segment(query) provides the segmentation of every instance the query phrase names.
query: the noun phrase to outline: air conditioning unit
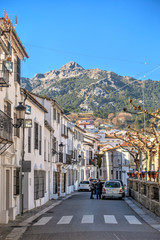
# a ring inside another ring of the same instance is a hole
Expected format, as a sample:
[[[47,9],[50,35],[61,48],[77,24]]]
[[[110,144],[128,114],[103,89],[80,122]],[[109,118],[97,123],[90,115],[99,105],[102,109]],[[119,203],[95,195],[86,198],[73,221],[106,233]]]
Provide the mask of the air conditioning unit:
[[[9,72],[13,72],[13,62],[9,61],[5,61],[4,64],[7,69]]]

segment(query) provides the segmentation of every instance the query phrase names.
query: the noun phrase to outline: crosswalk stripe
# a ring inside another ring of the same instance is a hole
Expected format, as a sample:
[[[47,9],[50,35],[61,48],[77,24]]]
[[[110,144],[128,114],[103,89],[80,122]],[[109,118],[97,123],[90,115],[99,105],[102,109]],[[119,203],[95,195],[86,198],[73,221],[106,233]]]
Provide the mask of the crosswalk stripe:
[[[36,226],[37,224],[37,226],[40,225],[44,225],[49,222],[52,218],[53,217],[42,217],[39,221],[32,225]]]
[[[81,221],[82,224],[87,223],[93,223],[94,219],[94,216],[92,215],[83,215],[83,217]]]
[[[104,215],[104,219],[105,223],[113,224],[117,224],[117,221],[115,217],[113,216],[115,215]]]
[[[135,216],[127,215],[124,216],[129,223],[130,224],[142,224]]]
[[[57,224],[69,224],[71,221],[73,217],[74,216],[63,216],[59,221]]]

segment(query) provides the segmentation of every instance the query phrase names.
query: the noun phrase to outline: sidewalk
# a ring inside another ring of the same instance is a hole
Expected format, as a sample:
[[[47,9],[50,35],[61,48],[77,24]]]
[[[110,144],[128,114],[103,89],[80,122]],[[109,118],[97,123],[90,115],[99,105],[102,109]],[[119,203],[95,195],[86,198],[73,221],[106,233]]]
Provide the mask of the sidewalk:
[[[125,201],[139,216],[147,223],[152,227],[158,231],[160,232],[160,217],[159,217],[139,203],[132,198],[131,197],[127,197],[126,196]]]
[[[66,196],[67,197],[62,197],[56,200],[53,200],[55,199],[49,201],[45,204],[44,205],[31,210],[26,212],[21,216],[17,216],[16,219],[17,220],[11,221],[10,220],[8,224],[0,224],[0,240],[12,240],[10,239],[18,240],[21,236],[26,230],[29,225],[37,218],[54,207],[58,205],[64,200],[69,198],[76,193],[75,192],[71,194]]]
[[[60,198],[56,200],[51,200],[42,206],[39,207],[25,213],[21,216],[17,216],[15,221],[11,221],[7,224],[0,224],[0,240],[18,240],[27,229],[28,226],[36,219],[54,207],[60,204],[62,201],[67,199],[76,194],[76,192],[73,193],[64,197]],[[129,197],[126,197],[124,201],[148,224],[155,229],[160,232],[160,217],[157,216],[153,213],[145,208],[140,204],[133,199]]]

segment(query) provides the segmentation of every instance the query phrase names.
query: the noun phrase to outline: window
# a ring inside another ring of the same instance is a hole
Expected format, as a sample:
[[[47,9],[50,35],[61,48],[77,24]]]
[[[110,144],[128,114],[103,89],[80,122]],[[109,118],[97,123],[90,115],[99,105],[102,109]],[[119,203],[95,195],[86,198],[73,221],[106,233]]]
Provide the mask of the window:
[[[60,113],[57,113],[57,122],[60,123]]]
[[[18,167],[15,171],[14,169],[14,184],[13,189],[14,187],[13,192],[14,190],[14,195],[19,195],[19,176],[20,170]]]
[[[14,63],[14,67],[15,71],[14,69],[15,73],[15,79],[20,85],[20,74],[21,74],[20,70],[21,68],[20,63],[20,59],[17,57],[16,61]]]
[[[56,109],[54,107],[53,112],[53,119],[56,120]]]
[[[77,139],[77,131],[75,129],[74,134],[74,138]]]
[[[44,141],[44,161],[48,160],[46,158],[46,138]]]
[[[41,170],[35,170],[34,173],[34,200],[36,200],[40,198],[44,197],[44,194],[46,190],[46,172]]]
[[[50,160],[50,142],[48,142],[48,163]]]
[[[39,132],[40,137],[39,140],[39,155],[43,154],[42,153],[42,127],[40,125]]]
[[[36,123],[34,123],[34,148],[37,149],[38,149],[38,124]]]
[[[8,115],[10,118],[11,116],[11,104],[10,103],[6,101],[4,104],[4,113]]]
[[[31,128],[28,128],[28,153],[31,153]]]

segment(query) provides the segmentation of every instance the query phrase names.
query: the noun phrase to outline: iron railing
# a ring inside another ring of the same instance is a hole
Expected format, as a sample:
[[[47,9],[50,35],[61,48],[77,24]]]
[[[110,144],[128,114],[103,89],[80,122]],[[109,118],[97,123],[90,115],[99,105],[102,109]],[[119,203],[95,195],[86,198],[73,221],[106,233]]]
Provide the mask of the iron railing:
[[[12,119],[3,112],[0,109],[0,143],[4,141],[5,140],[11,142],[12,142],[12,134],[13,128],[12,123]]]
[[[9,72],[6,67],[4,63],[2,62],[0,62],[0,87],[9,87]]]
[[[63,153],[59,152],[59,162],[63,163]]]

